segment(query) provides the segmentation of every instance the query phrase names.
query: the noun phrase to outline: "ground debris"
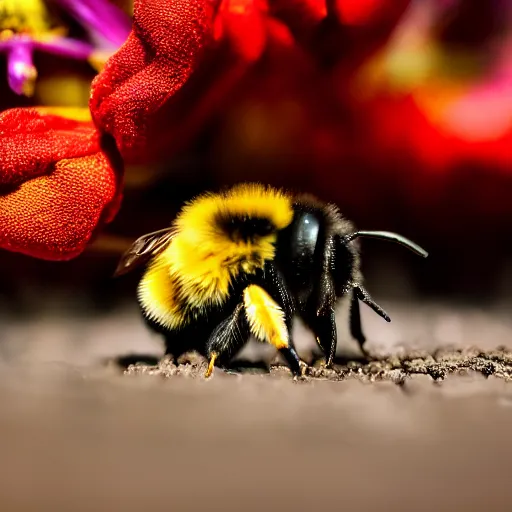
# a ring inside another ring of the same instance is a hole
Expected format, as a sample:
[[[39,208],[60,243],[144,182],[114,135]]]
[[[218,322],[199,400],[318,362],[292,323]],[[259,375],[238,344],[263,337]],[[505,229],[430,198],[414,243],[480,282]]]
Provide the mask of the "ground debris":
[[[336,361],[334,368],[326,368],[321,360],[310,366],[303,366],[303,377],[299,380],[305,382],[317,380],[342,381],[348,379],[357,379],[370,382],[379,381],[389,381],[401,385],[409,378],[415,375],[423,375],[431,377],[435,381],[443,381],[449,374],[464,375],[475,373],[488,377],[492,376],[508,381],[512,381],[512,352],[505,348],[501,347],[495,350],[483,351],[477,348],[459,349],[446,349],[438,350],[433,353],[423,352],[411,352],[407,354],[390,356],[382,359]],[[203,378],[207,366],[205,360],[200,356],[194,354],[181,358],[177,363],[169,355],[154,365],[139,363],[129,365],[124,372],[129,375],[154,375],[166,378],[178,376],[184,377]],[[282,365],[272,365],[263,372],[261,366],[253,368],[247,367],[228,370],[228,373],[245,374],[266,374],[274,378],[291,377],[291,373],[288,368]],[[216,369],[215,375],[226,374],[220,369]]]

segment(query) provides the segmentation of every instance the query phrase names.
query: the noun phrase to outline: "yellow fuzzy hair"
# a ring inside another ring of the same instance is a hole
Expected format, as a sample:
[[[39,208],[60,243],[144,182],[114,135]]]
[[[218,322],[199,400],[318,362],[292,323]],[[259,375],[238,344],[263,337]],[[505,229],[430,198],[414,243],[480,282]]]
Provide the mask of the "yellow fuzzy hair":
[[[264,266],[265,261],[274,259],[277,232],[248,241],[231,239],[218,222],[219,216],[226,218],[231,216],[244,215],[268,219],[278,232],[288,226],[293,219],[292,199],[283,192],[257,184],[242,184],[220,194],[208,193],[197,198],[184,206],[174,223],[176,233],[168,247],[156,257],[144,276],[139,287],[139,299],[147,315],[163,326],[170,328],[181,327],[187,320],[182,311],[206,311],[209,306],[215,305],[220,306],[226,301],[232,281],[241,273],[251,273]]]
[[[244,291],[244,305],[251,332],[257,339],[271,344],[278,349],[288,347],[288,330],[286,325],[284,312],[280,307],[270,296],[267,292],[257,285],[250,285]]]
[[[139,284],[138,291],[138,297],[144,311],[148,318],[156,322],[162,327],[171,329],[179,327],[185,323],[185,318],[181,303],[176,294],[177,291],[176,284],[171,278],[168,267],[162,259],[155,259],[148,268]]]

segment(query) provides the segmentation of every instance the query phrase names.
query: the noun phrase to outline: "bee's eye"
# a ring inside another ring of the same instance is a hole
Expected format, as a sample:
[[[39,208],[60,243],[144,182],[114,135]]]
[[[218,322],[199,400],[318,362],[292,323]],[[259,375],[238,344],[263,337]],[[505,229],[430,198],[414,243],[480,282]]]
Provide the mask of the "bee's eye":
[[[313,215],[309,213],[303,214],[302,221],[297,230],[297,239],[300,243],[309,247],[315,247],[318,238],[319,226],[319,222],[317,218]]]
[[[291,256],[294,258],[312,258],[315,253],[320,227],[320,221],[315,215],[307,212],[296,214],[296,218],[291,226],[290,237],[291,235]]]

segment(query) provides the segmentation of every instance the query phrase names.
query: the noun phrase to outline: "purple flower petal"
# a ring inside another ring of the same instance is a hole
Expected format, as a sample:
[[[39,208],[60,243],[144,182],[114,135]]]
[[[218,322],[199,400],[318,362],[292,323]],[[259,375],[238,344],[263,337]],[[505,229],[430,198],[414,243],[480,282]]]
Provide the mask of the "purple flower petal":
[[[33,64],[32,55],[33,48],[30,40],[21,39],[13,41],[10,47],[7,51],[8,67],[8,83],[10,87],[16,94],[21,95],[30,96],[33,94],[35,81],[37,77],[37,71]]]
[[[12,90],[18,94],[32,95],[37,74],[32,59],[33,50],[41,51],[74,59],[87,60],[94,66],[98,58],[101,64],[107,55],[111,53],[124,43],[131,29],[131,18],[122,10],[107,0],[52,0],[80,22],[88,32],[90,37],[90,42],[56,36],[50,33],[31,36],[27,34],[14,34],[10,37],[0,41],[0,52],[6,53],[8,64],[8,83]]]
[[[105,40],[101,46],[111,46],[112,49],[116,49],[124,43],[131,29],[131,18],[123,11],[118,7],[106,0],[53,0],[59,5],[79,21],[89,32],[91,37]],[[105,44],[107,41],[111,45]]]
[[[34,48],[40,51],[54,54],[65,57],[76,59],[81,59],[85,60],[89,58],[95,49],[91,44],[75,39],[63,37],[55,37],[44,40],[35,40],[33,43]]]

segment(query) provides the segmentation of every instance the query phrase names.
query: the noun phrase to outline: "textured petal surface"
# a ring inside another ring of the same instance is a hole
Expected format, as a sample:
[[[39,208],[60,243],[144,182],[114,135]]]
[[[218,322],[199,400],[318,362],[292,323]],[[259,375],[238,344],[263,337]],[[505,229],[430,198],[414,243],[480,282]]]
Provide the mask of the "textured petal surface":
[[[44,259],[60,260],[73,258],[83,251],[97,227],[112,218],[120,204],[120,169],[115,170],[107,156],[101,151],[97,133],[91,122],[80,122],[53,115],[43,115],[35,109],[17,109],[4,112],[0,117],[0,132],[2,139],[0,150],[0,248],[9,250]]]
[[[124,158],[129,161],[135,161],[148,155],[147,142],[163,128],[155,124],[153,115],[168,98],[177,93],[201,61],[205,45],[213,36],[213,21],[216,1],[210,0],[139,0],[135,2],[133,29],[126,43],[110,58],[102,72],[93,82],[90,107],[95,121],[101,130],[113,135]]]
[[[0,114],[0,185],[16,185],[26,180],[45,173],[53,162],[72,156],[83,156],[99,150],[98,135],[92,126],[90,121],[79,121],[49,114],[45,115],[32,108],[8,110]]]

